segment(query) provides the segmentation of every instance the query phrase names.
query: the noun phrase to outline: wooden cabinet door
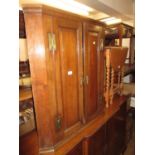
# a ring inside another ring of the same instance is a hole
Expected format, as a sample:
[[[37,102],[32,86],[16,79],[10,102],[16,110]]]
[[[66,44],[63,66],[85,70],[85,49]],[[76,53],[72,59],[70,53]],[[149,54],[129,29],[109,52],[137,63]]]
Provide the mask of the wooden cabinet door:
[[[100,110],[101,104],[103,108],[103,78],[104,78],[103,74],[104,69],[103,68],[104,64],[103,49],[103,30],[102,26],[88,23],[84,23],[83,27],[84,31],[84,77],[85,82],[84,89],[84,93],[85,111],[86,119],[89,120],[93,118],[98,112]]]
[[[114,117],[115,121],[115,131],[117,134],[117,141],[116,139],[117,143],[117,150],[118,154],[124,151],[126,146],[125,140],[126,136],[126,117],[127,113],[126,108],[127,106],[126,101],[125,104],[124,102],[122,106],[121,104],[120,110],[116,113]]]
[[[109,155],[120,155],[125,148],[125,120],[124,111],[125,106],[124,108],[125,103],[120,109],[107,123],[107,142],[108,146],[107,153]]]
[[[75,146],[69,153],[66,154],[68,155],[83,155],[83,151],[82,142],[81,142]]]
[[[56,82],[57,88],[57,99],[59,102],[57,105],[57,116],[62,118],[62,124],[65,135],[75,130],[81,126],[83,118],[83,87],[80,83],[80,79],[83,75],[82,49],[82,24],[80,21],[76,21],[69,19],[58,18],[54,18],[54,30],[56,41],[56,47],[57,47],[56,51],[55,51],[58,58],[56,62],[56,76],[57,84]]]
[[[107,123],[107,154],[110,155],[118,155],[117,148],[118,150],[117,145],[117,132],[115,130],[116,122],[114,118],[111,118]]]
[[[105,125],[103,126],[95,133],[93,133],[95,134],[91,136],[88,141],[89,141],[88,144],[89,142],[88,149],[88,154],[91,155],[106,155],[106,151],[105,153],[106,149],[106,127]]]

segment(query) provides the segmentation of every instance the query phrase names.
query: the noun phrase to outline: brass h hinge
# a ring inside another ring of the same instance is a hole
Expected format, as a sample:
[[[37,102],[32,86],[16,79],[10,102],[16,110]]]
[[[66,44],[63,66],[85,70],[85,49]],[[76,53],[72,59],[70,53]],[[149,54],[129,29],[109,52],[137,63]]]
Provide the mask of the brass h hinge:
[[[48,36],[49,49],[51,52],[55,52],[56,50],[56,43],[55,34],[50,32],[49,31]]]

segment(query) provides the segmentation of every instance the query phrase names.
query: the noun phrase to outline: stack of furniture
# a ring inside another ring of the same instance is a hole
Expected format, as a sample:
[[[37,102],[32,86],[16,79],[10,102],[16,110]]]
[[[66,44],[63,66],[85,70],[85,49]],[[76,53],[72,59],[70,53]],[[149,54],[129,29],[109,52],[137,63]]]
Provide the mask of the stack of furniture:
[[[106,103],[104,99],[104,94],[105,86],[104,82],[105,78],[105,64],[104,53],[105,25],[97,21],[80,16],[43,5],[25,5],[23,7],[25,22],[27,42],[28,54],[31,74],[31,78],[34,106],[36,121],[36,130],[32,133],[34,134],[22,139],[24,143],[20,143],[20,150],[22,155],[37,155],[39,154],[46,155],[116,155],[122,153],[126,146],[125,139],[126,113],[128,96],[117,94],[113,97],[112,104],[109,108],[106,108]]]

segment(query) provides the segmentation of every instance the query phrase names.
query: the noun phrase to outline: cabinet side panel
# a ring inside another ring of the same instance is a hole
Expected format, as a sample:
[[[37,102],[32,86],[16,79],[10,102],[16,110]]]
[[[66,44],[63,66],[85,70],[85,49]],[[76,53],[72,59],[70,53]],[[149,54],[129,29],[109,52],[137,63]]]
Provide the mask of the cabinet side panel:
[[[44,16],[44,21],[43,19],[43,15],[42,13],[37,13],[32,11],[32,12],[24,12],[26,28],[27,41],[28,51],[30,66],[31,76],[32,86],[34,101],[35,110],[37,126],[37,129],[39,141],[39,149],[43,149],[46,148],[51,147],[54,145],[55,141],[54,122],[53,118],[55,107],[56,100],[55,95],[55,85],[54,78],[53,76],[49,77],[49,73],[51,71],[51,75],[54,75],[54,67],[55,66],[51,65],[51,70],[49,71],[48,65],[49,66],[50,65],[48,59],[49,52],[48,49],[46,42],[47,42],[45,32],[50,26],[52,29],[52,20],[49,16]],[[43,24],[46,23],[45,25]],[[47,27],[44,26],[46,25]]]

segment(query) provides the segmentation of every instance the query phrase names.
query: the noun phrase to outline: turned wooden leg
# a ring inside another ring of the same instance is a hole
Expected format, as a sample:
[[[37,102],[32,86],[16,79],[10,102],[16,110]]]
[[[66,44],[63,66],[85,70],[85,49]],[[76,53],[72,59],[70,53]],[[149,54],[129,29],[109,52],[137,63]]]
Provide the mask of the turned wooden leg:
[[[109,106],[109,90],[110,82],[110,78],[109,74],[110,72],[110,68],[108,67],[106,67],[106,85],[104,97],[105,97],[106,104],[106,108],[110,107]]]
[[[120,88],[120,95],[122,95],[123,88],[123,84],[124,72],[124,68],[122,66],[121,71],[121,75]]]
[[[121,73],[122,72],[118,71],[118,88],[119,90],[118,91],[120,95],[120,91],[121,85],[120,87],[121,77]]]
[[[115,69],[111,68],[111,74],[110,87],[110,95],[109,99],[110,97],[109,101],[110,99],[110,104],[114,103],[113,102],[113,98],[114,90],[114,70]]]
[[[106,108],[110,107],[109,106],[109,94],[110,80],[110,54],[111,53],[107,52],[106,51],[105,56],[106,60],[105,58],[106,64],[106,76],[105,89],[104,98],[105,96]]]

